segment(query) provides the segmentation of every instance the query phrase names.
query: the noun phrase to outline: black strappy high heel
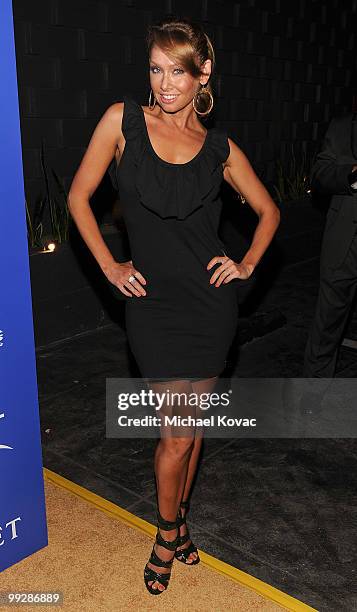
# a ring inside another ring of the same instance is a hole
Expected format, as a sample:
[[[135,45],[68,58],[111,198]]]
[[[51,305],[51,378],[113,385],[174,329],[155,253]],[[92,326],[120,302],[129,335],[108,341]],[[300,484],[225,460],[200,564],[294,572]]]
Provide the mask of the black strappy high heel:
[[[157,519],[158,531],[157,529],[156,537],[148,563],[152,563],[160,567],[171,568],[175,555],[175,553],[170,561],[165,561],[160,558],[155,551],[154,548],[156,542],[168,550],[175,551],[179,540],[179,532],[178,521],[167,521],[161,516],[159,510],[157,510]],[[146,587],[151,594],[157,595],[167,590],[171,572],[163,573],[158,572],[150,568],[146,564],[144,571],[144,579]],[[167,530],[177,529],[177,534],[175,539],[171,541],[167,541],[162,538],[159,528]],[[161,590],[148,584],[149,581],[153,581],[152,585],[156,581],[163,585],[166,589]]]
[[[196,546],[191,541],[190,545],[186,548],[175,551],[175,557],[180,561],[187,565],[192,565],[199,564],[200,560]],[[187,522],[186,521],[186,516],[189,506],[189,501],[182,501],[179,506],[186,509],[186,513],[183,517],[180,509],[179,508],[178,519],[178,527]],[[182,536],[178,536],[179,541],[177,546],[181,546],[190,539],[188,529],[186,524],[187,533]],[[190,553],[194,553],[193,552],[197,553],[197,557],[195,560],[191,561],[188,560]]]

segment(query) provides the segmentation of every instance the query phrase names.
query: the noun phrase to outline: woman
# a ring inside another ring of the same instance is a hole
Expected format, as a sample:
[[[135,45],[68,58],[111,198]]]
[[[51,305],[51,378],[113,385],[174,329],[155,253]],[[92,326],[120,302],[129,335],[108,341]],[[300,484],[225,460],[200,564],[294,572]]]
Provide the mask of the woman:
[[[257,177],[244,153],[223,131],[216,128],[204,129],[197,115],[207,117],[214,103],[209,81],[214,67],[214,53],[211,42],[200,26],[189,21],[170,19],[149,28],[148,45],[151,90],[148,107],[142,107],[130,96],[108,108],[97,125],[71,187],[68,200],[70,210],[82,236],[108,280],[126,296],[126,326],[129,342],[144,379],[156,391],[178,391],[186,394],[211,392],[224,367],[226,355],[235,334],[237,323],[236,284],[249,278],[271,241],[279,223],[279,212],[269,194]],[[174,558],[191,565],[199,562],[197,549],[189,538],[185,516],[188,506],[188,498],[202,443],[202,437],[197,430],[193,436],[161,436],[155,453],[158,529],[151,556],[144,570],[144,581],[150,593],[159,594],[167,588]],[[126,262],[116,262],[105,244],[88,202],[114,157],[120,196],[133,259]],[[248,201],[260,218],[250,247],[240,263],[233,261],[226,253],[217,232],[222,203],[218,194],[223,178]]]

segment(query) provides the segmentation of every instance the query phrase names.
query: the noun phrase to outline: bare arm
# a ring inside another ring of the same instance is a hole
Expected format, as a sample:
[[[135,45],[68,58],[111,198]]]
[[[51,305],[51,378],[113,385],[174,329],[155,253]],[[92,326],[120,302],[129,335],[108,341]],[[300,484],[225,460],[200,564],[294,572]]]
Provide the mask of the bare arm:
[[[255,173],[248,159],[235,142],[228,138],[230,153],[224,168],[224,178],[229,185],[243,196],[259,217],[259,222],[253,236],[251,245],[240,263],[235,262],[228,257],[222,261],[222,257],[213,257],[207,265],[208,270],[217,263],[221,264],[214,272],[209,281],[217,287],[222,283],[230,282],[235,278],[247,279],[252,273],[272,240],[280,221],[280,212],[268,192]]]
[[[247,202],[259,217],[259,222],[255,231],[251,245],[249,249],[244,256],[241,263],[249,266],[252,272],[260,260],[272,240],[280,221],[280,212],[267,190],[255,173],[248,159],[240,148],[229,138],[230,154],[227,160],[224,170],[224,180],[229,184],[245,198]]]
[[[82,237],[103,271],[112,263],[114,259],[104,241],[89,203],[91,197],[100,183],[109,165],[115,154],[120,135],[123,109],[123,103],[115,103],[108,108],[96,126],[86,151],[72,182],[68,196],[68,207]]]
[[[115,261],[102,236],[89,202],[91,197],[100,183],[110,163],[114,156],[119,142],[123,140],[122,131],[123,103],[119,102],[110,106],[101,118],[94,131],[84,156],[72,182],[68,196],[68,207],[82,237],[109,281],[119,288],[123,294],[129,297],[145,295],[146,293],[140,283],[146,284],[146,281],[139,271],[135,270],[131,262],[119,263]],[[129,277],[136,274],[135,281],[128,282]]]

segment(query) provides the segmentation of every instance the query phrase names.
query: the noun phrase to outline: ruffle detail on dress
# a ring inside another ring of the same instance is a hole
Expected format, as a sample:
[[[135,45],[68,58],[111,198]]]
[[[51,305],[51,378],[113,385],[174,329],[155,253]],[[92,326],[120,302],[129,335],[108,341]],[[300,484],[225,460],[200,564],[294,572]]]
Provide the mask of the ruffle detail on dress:
[[[152,147],[147,133],[143,111],[136,102],[129,97],[125,96],[125,106],[122,130],[136,167],[135,184],[142,204],[149,209],[164,219],[171,217],[183,219],[205,204],[206,199],[212,201],[217,197],[223,177],[222,163],[229,157],[229,145],[226,132],[217,128],[211,128],[208,133],[201,149],[191,161],[183,164],[172,164],[158,157]]]

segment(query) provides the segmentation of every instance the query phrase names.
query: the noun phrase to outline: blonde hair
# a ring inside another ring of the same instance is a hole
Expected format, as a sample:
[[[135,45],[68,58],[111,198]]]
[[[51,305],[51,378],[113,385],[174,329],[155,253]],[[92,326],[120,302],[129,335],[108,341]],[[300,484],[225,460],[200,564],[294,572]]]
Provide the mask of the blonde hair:
[[[210,39],[199,24],[193,22],[188,18],[179,19],[175,17],[168,17],[158,23],[148,26],[147,43],[148,54],[150,55],[153,46],[156,45],[165,53],[182,66],[195,79],[204,74],[201,69],[201,65],[209,58],[211,61],[211,74],[208,81],[205,86],[209,92],[213,95],[211,83],[210,83],[215,66],[215,53]],[[195,104],[198,111],[205,113],[210,105],[210,95],[197,93]]]

